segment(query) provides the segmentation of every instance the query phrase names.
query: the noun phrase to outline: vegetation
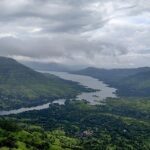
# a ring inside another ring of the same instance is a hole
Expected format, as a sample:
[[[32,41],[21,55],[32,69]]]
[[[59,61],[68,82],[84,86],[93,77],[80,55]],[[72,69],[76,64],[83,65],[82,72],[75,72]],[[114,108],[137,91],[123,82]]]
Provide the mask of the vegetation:
[[[149,68],[131,69],[122,69],[121,73],[119,69],[111,70],[99,70],[91,68],[79,73],[82,74],[90,75],[106,82],[118,88],[118,94],[126,96],[132,96],[134,97],[116,98],[117,99],[109,98],[100,105],[91,105],[85,100],[80,101],[70,100],[67,98],[74,97],[82,91],[88,91],[92,90],[84,87],[73,82],[63,80],[55,76],[47,74],[43,74],[36,72],[31,69],[20,64],[12,59],[0,57],[0,109],[6,109],[24,106],[29,106],[53,100],[59,98],[63,98],[67,99],[64,105],[55,104],[51,104],[48,109],[36,111],[37,110],[22,113],[22,114],[6,116],[0,117],[0,150],[150,150],[150,102],[149,97],[150,83]]]
[[[49,75],[40,73],[33,70],[19,63],[12,59],[8,58],[0,57],[0,109],[7,109],[18,108],[22,106],[31,106],[50,101],[53,101],[54,99],[61,98],[75,97],[76,95],[82,91],[89,91],[89,89],[85,88],[82,86],[70,81],[63,80],[53,75]]]
[[[108,99],[104,105],[93,106],[84,100],[82,101],[67,101],[65,105],[52,104],[49,108],[45,110],[28,112],[16,115],[12,115],[11,117],[15,117],[17,120],[22,122],[25,124],[32,124],[32,126],[38,126],[43,127],[46,133],[47,133],[59,130],[63,131],[67,137],[68,143],[70,138],[75,140],[79,144],[75,145],[80,149],[93,150],[149,150],[150,148],[150,99],[137,99],[131,98],[129,99]]]
[[[64,132],[64,131],[59,130],[55,130],[51,132],[49,131],[45,132],[41,127],[30,125],[20,123],[16,124],[15,121],[16,120],[1,119],[0,122],[0,150],[70,150],[74,149],[79,150],[81,149],[80,142],[79,140],[75,138],[67,137]]]

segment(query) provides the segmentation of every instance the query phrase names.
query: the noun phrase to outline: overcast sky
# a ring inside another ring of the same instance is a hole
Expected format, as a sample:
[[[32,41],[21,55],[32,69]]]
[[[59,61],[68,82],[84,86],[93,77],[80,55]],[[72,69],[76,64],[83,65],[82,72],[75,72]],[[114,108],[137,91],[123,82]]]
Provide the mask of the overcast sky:
[[[120,67],[127,67],[150,66],[150,0],[0,0],[0,55],[12,57],[20,61],[56,62],[65,64],[82,65],[111,68]]]

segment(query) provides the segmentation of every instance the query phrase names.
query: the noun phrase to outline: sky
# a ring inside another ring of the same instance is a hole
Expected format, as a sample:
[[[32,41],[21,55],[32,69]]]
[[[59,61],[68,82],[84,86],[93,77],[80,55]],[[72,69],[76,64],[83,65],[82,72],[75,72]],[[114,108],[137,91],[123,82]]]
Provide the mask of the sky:
[[[125,68],[130,67],[130,68],[146,66],[150,66],[150,0],[0,0],[0,55],[10,57],[22,62],[33,62],[50,63],[52,62],[70,65],[92,66],[102,68]]]

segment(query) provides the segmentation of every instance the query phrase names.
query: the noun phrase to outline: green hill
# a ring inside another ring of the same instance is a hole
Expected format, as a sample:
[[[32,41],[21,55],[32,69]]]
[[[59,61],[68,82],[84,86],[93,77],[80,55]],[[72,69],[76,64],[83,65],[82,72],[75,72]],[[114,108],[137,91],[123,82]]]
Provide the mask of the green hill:
[[[0,57],[0,109],[3,109],[18,108],[22,106],[30,106],[35,105],[54,100],[54,99],[74,96],[82,90],[88,90],[83,87],[73,82],[63,80],[53,75],[39,73],[25,66],[10,58]]]

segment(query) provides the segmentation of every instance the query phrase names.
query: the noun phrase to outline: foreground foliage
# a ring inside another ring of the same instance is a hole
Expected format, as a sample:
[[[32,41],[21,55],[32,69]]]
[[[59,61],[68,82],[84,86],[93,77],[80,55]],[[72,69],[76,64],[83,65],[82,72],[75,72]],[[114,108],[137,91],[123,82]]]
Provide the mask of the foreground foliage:
[[[1,139],[6,139],[6,141],[12,141],[9,138],[8,133],[21,142],[22,142],[27,146],[32,149],[32,145],[37,147],[34,149],[42,149],[35,144],[42,143],[46,144],[46,146],[48,142],[51,146],[42,148],[46,150],[49,148],[51,149],[53,148],[57,150],[66,148],[70,149],[103,150],[150,150],[150,99],[129,99],[109,99],[106,101],[106,105],[96,106],[89,105],[86,101],[67,101],[65,105],[60,105],[56,104],[50,105],[49,109],[37,111],[28,112],[12,116],[11,117],[16,118],[20,123],[20,121],[24,124],[30,124],[30,127],[26,126],[23,130],[13,132],[6,129],[2,128],[1,135]],[[34,126],[39,126],[45,130],[31,130],[31,123],[33,127]],[[25,140],[27,136],[23,134],[31,133],[31,142]],[[11,147],[5,142],[0,142],[4,144],[0,146],[6,146]],[[55,142],[53,144],[49,137],[53,137]],[[33,138],[37,137],[37,139]]]
[[[58,130],[54,130],[51,132],[47,131],[46,133],[41,127],[24,124],[18,123],[20,124],[17,124],[12,120],[1,119],[0,122],[0,150],[11,150],[9,149],[16,150],[65,150],[78,149],[80,150],[82,147],[78,144],[80,143],[78,139],[74,138],[68,137],[65,135],[64,131]]]

